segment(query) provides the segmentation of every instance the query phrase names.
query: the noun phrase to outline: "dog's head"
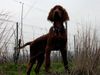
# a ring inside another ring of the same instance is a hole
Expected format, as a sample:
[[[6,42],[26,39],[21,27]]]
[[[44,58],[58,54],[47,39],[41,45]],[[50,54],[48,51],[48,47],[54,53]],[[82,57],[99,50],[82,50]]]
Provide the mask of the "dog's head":
[[[62,21],[63,22],[69,20],[69,18],[68,14],[65,9],[61,6],[60,5],[56,5],[55,7],[50,10],[52,11],[50,11],[47,19],[51,21],[51,22],[58,21]]]

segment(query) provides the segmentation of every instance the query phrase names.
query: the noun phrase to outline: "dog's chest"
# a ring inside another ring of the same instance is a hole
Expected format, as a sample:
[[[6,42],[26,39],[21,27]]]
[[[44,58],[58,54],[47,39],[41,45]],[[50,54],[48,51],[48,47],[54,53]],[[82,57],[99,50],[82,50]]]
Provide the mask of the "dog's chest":
[[[55,50],[62,48],[66,43],[66,39],[62,38],[55,38],[57,37],[53,38],[49,41],[49,45],[53,48],[51,49],[57,49]]]
[[[52,44],[56,44],[60,45],[66,42],[66,36],[62,36],[64,35],[61,36],[59,33],[59,35],[54,35],[51,39]]]
[[[66,33],[64,29],[58,29],[52,28],[52,32],[50,34],[49,41],[49,45],[51,45],[54,49],[58,49],[62,47],[65,43],[66,45],[66,42],[67,38]]]

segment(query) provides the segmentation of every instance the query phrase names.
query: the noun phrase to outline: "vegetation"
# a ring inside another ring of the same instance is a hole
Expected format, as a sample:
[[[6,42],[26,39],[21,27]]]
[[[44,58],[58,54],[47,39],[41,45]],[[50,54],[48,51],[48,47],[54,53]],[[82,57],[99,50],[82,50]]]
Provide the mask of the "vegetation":
[[[0,64],[0,75],[26,75],[26,64],[21,64],[17,65],[13,63],[4,63],[6,64],[2,63],[4,64]],[[53,62],[52,67],[53,74],[57,75],[58,74],[64,74],[64,69],[62,63],[54,63]],[[45,74],[44,65],[43,65],[40,72],[40,75],[44,75]],[[31,75],[35,75],[34,70],[34,66],[31,72]]]
[[[68,53],[69,65],[69,67],[71,72],[70,75],[100,75],[100,40],[96,34],[96,30],[94,31],[90,29],[92,28],[88,28],[86,27],[85,29],[83,28],[79,30],[78,31],[76,35],[74,37],[74,50],[71,54],[70,50]],[[22,56],[21,54],[20,57],[19,62],[18,64],[14,64],[13,60],[13,56],[10,55],[11,52],[8,51],[9,47],[11,50],[11,45],[10,47],[9,42],[11,43],[10,39],[12,39],[12,35],[14,39],[13,41],[15,42],[15,37],[13,32],[15,31],[11,31],[9,30],[13,30],[13,26],[10,27],[8,31],[5,31],[8,29],[7,25],[9,24],[4,21],[9,19],[8,18],[6,14],[5,16],[6,13],[2,13],[1,15],[0,13],[0,19],[2,18],[4,19],[0,20],[0,75],[26,75],[26,65],[28,62],[28,57],[29,59],[28,52],[27,50],[25,55],[24,51]],[[49,75],[67,75],[65,71],[64,73],[64,68],[62,62],[61,64],[61,60],[57,60],[61,58],[59,53],[59,58],[58,55],[54,55],[55,53],[53,55],[52,59],[53,58],[51,67],[52,67],[51,69],[53,73]],[[40,72],[40,75],[44,75],[45,74],[44,65],[43,65]],[[31,75],[35,75],[34,70],[34,66],[31,73]],[[12,47],[14,48],[15,44],[16,43],[14,43]],[[2,28],[3,26],[3,30]]]
[[[96,31],[92,31],[90,28],[86,28],[85,30],[81,32],[81,29],[80,31],[79,29],[80,33],[79,31],[77,35],[74,39],[75,39],[75,53],[73,63],[74,65],[72,71],[72,75],[100,75],[100,43],[98,38],[96,34]]]

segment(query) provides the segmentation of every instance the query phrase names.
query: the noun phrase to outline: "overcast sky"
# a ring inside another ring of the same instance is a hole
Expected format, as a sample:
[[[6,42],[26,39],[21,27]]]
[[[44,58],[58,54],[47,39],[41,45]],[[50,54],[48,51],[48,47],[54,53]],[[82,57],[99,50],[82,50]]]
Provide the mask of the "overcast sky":
[[[24,21],[23,19],[24,25],[24,36],[27,41],[32,39],[33,35],[37,37],[38,36],[43,35],[41,34],[47,33],[47,30],[48,32],[50,26],[52,25],[51,23],[47,21],[48,11],[49,13],[50,9],[56,5],[61,5],[65,8],[69,15],[70,19],[70,21],[68,23],[68,30],[69,36],[73,36],[75,33],[78,27],[80,27],[80,23],[84,23],[84,24],[88,22],[89,26],[90,24],[94,24],[92,26],[97,28],[98,32],[100,31],[99,29],[100,29],[100,0],[0,0],[0,11],[5,11],[9,12],[12,17],[13,22],[14,21],[19,21],[20,23],[21,9],[21,4],[19,3],[20,1],[24,3],[24,19],[23,17]]]

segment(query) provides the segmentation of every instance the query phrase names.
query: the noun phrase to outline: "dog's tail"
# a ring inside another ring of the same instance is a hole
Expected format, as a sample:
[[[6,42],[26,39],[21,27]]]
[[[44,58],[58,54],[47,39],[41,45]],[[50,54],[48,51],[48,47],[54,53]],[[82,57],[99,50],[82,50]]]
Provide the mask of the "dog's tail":
[[[24,44],[24,45],[19,47],[18,49],[21,49],[28,45],[29,45],[33,42],[31,41]]]

